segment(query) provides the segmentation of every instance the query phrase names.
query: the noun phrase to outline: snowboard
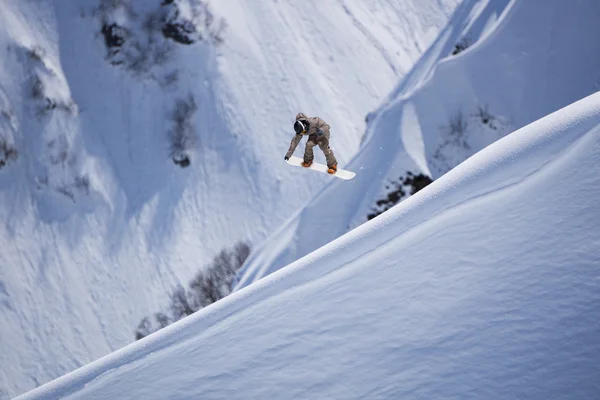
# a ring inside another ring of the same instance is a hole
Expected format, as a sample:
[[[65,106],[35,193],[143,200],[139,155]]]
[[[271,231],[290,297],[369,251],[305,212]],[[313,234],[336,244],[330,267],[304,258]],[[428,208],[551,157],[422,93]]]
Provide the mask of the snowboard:
[[[324,173],[328,175],[336,177],[345,180],[349,180],[353,178],[356,174],[353,172],[342,169],[338,167],[336,174],[330,174],[327,172],[328,168],[326,165],[315,162],[313,162],[311,166],[307,168],[302,166],[303,159],[295,156],[291,156],[287,163],[291,165],[300,167],[304,169],[308,169]]]

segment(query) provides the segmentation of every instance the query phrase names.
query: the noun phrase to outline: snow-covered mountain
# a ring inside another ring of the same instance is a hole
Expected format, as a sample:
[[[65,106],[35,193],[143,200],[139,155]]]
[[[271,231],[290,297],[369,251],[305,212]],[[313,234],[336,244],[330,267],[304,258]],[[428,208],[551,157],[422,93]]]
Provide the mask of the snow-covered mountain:
[[[594,94],[495,142],[397,206],[289,266],[155,334],[24,395],[21,399],[59,399],[154,398],[158,399],[291,398],[516,399],[596,399],[600,394],[600,269],[600,205],[600,94]]]
[[[410,69],[447,21],[458,0],[375,0],[216,1],[208,5],[200,0],[93,0],[61,1],[3,0],[0,15],[0,321],[0,398],[12,397],[132,342],[139,319],[165,308],[169,291],[179,282],[185,283],[215,255],[241,240],[257,245],[323,186],[329,178],[300,173],[284,165],[283,156],[290,142],[292,121],[297,111],[320,115],[333,125],[333,146],[341,163],[345,163],[358,151],[366,113],[377,106],[394,83]]]
[[[410,72],[389,95],[386,101],[367,118],[369,122],[364,145],[346,168],[357,172],[356,178],[350,182],[332,181],[255,250],[244,266],[237,287],[244,287],[306,255],[389,208],[439,177],[479,150],[509,133],[600,89],[600,53],[596,51],[600,29],[596,19],[600,12],[600,2],[589,0],[573,2],[550,0],[542,3],[524,0],[466,0],[460,5],[447,25],[433,44]]]

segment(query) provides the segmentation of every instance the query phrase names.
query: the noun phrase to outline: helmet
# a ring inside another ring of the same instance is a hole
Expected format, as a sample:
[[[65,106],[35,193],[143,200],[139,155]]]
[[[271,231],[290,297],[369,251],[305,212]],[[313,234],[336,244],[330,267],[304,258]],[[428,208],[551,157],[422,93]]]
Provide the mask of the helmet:
[[[307,129],[307,121],[297,120],[294,124],[294,129],[296,134],[300,134],[306,131]]]

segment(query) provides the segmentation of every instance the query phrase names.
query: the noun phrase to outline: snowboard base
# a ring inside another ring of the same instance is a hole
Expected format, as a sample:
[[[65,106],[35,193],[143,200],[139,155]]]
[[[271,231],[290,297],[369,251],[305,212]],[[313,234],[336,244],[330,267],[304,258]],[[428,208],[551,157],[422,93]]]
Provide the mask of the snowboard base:
[[[302,166],[303,159],[298,157],[293,156],[286,162],[290,165],[296,166],[300,167],[304,169],[308,169],[324,173],[328,175],[336,177],[345,180],[349,180],[353,178],[356,174],[350,171],[342,169],[338,167],[336,174],[330,174],[327,172],[328,168],[326,165],[315,162],[313,162],[311,166],[307,168]]]

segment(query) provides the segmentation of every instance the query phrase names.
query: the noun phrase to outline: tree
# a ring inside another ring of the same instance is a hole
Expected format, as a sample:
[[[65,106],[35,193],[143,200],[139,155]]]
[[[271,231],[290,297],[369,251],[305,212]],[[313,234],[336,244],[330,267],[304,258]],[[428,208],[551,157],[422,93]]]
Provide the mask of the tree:
[[[158,324],[159,329],[165,328],[166,327],[171,323],[170,318],[165,314],[161,312],[159,312],[155,314],[155,319]]]
[[[170,315],[160,312],[153,315],[158,326],[155,330],[148,317],[143,318],[136,331],[136,341],[155,331],[163,328],[174,322],[192,314],[196,311],[218,301],[231,293],[233,283],[237,273],[250,254],[251,248],[249,244],[244,242],[239,242],[230,250],[223,250],[216,255],[211,264],[199,271],[189,284],[189,291],[185,289],[182,285],[178,285],[170,295]]]
[[[137,340],[141,339],[149,335],[153,332],[152,325],[148,317],[144,317],[141,321],[135,333],[136,339]]]
[[[196,310],[191,306],[185,289],[180,285],[171,293],[171,303],[170,307],[172,316],[174,321],[176,321],[186,316],[193,314]]]

